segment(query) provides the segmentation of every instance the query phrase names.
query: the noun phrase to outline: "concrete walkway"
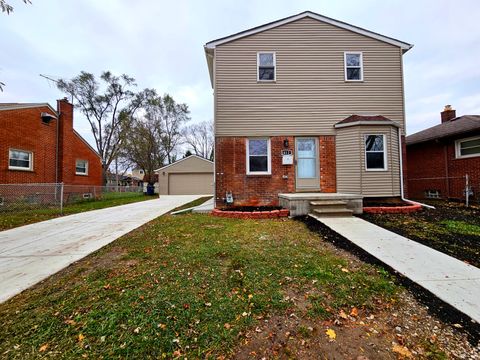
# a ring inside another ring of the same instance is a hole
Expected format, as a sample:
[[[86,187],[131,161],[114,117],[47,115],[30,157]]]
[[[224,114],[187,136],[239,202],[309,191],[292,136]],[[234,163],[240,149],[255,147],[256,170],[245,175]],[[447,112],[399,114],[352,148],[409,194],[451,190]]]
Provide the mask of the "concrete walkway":
[[[469,316],[478,323],[480,323],[480,269],[416,242],[356,217],[338,218],[314,217],[334,231],[369,253],[379,260],[429,291],[461,312]]]
[[[80,213],[20,227],[0,232],[0,303],[5,301],[24,290],[113,241],[123,235],[179,206],[197,199],[198,195],[171,195],[151,200],[97,210]]]

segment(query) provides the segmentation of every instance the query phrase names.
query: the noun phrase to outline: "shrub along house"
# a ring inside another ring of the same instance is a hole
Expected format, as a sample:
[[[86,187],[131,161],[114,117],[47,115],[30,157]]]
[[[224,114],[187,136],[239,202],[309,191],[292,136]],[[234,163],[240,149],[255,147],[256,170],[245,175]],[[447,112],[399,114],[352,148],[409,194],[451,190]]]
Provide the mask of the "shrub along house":
[[[309,202],[313,200],[346,200],[350,208],[360,213],[362,197],[402,197],[401,160],[405,124],[403,88],[402,55],[413,46],[389,37],[307,11],[290,17],[209,42],[204,46],[211,82],[214,91],[215,137],[215,195],[216,207],[223,207],[229,204],[241,206],[269,206],[281,204],[290,207],[293,216],[309,212]]]
[[[62,182],[68,185],[102,185],[102,173],[101,160],[98,154],[73,128],[73,106],[65,99],[57,100],[57,106],[56,110],[46,103],[0,103],[0,184],[51,183],[58,183]]]
[[[420,199],[425,198],[465,199],[466,191],[466,175],[468,175],[471,198],[479,200],[480,184],[480,115],[470,115],[456,116],[456,111],[447,105],[441,115],[441,123],[437,125],[411,135],[407,136],[408,189],[411,197]]]

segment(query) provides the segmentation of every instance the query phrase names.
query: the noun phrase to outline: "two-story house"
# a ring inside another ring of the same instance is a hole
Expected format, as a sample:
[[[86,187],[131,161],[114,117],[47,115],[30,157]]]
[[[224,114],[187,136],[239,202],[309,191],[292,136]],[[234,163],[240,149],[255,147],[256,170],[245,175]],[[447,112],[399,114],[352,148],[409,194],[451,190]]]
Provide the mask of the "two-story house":
[[[241,206],[279,205],[279,194],[312,193],[341,193],[356,194],[362,197],[402,197],[402,148],[404,144],[405,120],[402,56],[413,45],[308,11],[209,42],[204,46],[214,95],[215,156],[215,195],[216,207],[222,207],[228,203]]]
[[[102,163],[99,154],[73,128],[73,105],[65,99],[57,100],[57,108],[55,109],[47,103],[0,103],[0,184],[51,183],[58,183],[62,182],[69,185],[102,185]]]

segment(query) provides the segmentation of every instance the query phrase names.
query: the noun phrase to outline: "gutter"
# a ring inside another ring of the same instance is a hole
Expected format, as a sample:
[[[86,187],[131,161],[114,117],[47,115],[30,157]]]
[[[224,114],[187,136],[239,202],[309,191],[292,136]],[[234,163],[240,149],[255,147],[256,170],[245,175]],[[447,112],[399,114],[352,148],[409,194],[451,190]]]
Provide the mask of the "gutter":
[[[399,126],[398,131],[398,142],[399,146],[400,174],[401,199],[406,202],[413,204],[417,204],[430,209],[435,209],[435,207],[430,205],[407,199],[404,196],[404,188],[403,167],[403,153],[402,148],[401,129]]]

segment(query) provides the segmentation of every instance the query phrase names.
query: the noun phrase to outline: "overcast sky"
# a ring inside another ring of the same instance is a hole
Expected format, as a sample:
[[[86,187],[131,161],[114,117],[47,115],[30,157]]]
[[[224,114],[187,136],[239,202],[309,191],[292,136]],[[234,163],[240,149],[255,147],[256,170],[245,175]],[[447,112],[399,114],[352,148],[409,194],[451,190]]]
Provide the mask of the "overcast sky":
[[[304,11],[309,10],[414,44],[414,48],[405,54],[404,60],[407,130],[409,134],[439,123],[439,113],[445,104],[452,104],[459,114],[480,114],[480,32],[479,28],[480,0],[434,1],[387,1],[383,0],[371,1],[310,1],[292,0],[253,1],[147,0],[32,0],[32,5],[26,5],[20,0],[7,0],[16,8],[11,15],[0,14],[0,81],[7,83],[4,92],[0,92],[0,102],[48,102],[55,107],[55,100],[64,96],[38,74],[45,74],[58,78],[71,78],[83,70],[99,75],[105,69],[118,74],[125,73],[135,78],[139,88],[153,87],[161,93],[170,93],[177,101],[189,104],[193,122],[213,119],[213,100],[203,48],[208,41]],[[87,122],[76,115],[75,128],[91,142],[90,130]]]

